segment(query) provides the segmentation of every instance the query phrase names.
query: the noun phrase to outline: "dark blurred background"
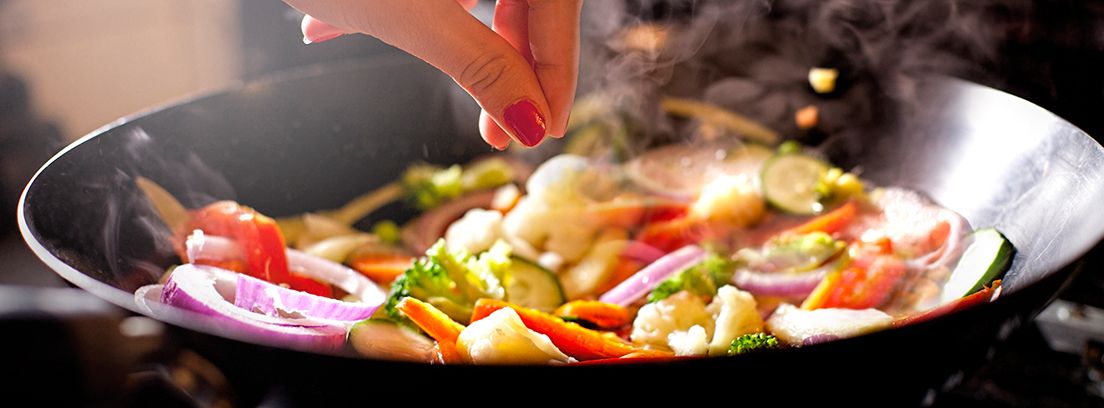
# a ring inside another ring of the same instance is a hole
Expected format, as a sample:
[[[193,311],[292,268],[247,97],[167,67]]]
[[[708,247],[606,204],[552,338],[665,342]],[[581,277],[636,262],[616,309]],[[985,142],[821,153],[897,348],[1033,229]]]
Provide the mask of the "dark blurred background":
[[[279,70],[331,60],[397,53],[395,49],[363,36],[346,36],[323,44],[302,45],[299,29],[300,15],[278,1],[179,0],[0,0],[0,285],[66,286],[28,251],[17,231],[15,209],[20,191],[36,170],[63,146],[120,117]],[[957,75],[1019,95],[1063,117],[1099,139],[1104,136],[1104,1],[1009,1],[963,2],[962,7],[980,8],[984,19],[966,22],[962,32],[979,32],[992,41],[983,53],[974,53],[969,38],[946,38],[935,44],[967,64],[948,69]],[[1104,406],[1099,340],[1056,346],[1045,324],[1024,328],[979,375],[966,379],[944,401],[973,406]],[[1066,302],[1044,314],[1043,319],[1058,320],[1104,306],[1104,275],[1091,264],[1061,297]],[[692,14],[695,1],[628,0],[630,13],[643,20]],[[847,22],[860,22],[872,17],[863,14],[862,1],[846,2],[840,13]],[[493,4],[482,2],[477,12],[486,17]],[[801,5],[802,1],[788,1],[785,6]]]

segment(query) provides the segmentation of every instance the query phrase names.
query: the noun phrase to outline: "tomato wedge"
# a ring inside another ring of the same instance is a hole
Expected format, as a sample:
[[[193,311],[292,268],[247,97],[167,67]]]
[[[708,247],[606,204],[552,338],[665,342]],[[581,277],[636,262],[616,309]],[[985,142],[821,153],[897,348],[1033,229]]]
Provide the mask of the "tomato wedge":
[[[293,275],[289,271],[285,242],[282,234],[274,220],[252,209],[231,201],[220,201],[190,212],[190,218],[177,233],[176,248],[181,258],[187,260],[185,244],[186,238],[193,230],[198,229],[207,234],[230,238],[237,242],[246,258],[244,263],[230,260],[208,263],[217,266],[227,268],[278,284],[285,284],[294,289],[322,296],[332,296],[332,289],[326,284],[303,276]]]

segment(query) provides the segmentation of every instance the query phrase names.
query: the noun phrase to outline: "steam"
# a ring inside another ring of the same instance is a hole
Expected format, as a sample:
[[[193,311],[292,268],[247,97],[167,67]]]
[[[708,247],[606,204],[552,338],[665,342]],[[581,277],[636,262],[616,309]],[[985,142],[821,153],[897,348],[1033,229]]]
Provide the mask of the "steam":
[[[698,98],[760,121],[783,134],[810,143],[822,142],[826,136],[871,125],[882,113],[881,101],[887,98],[903,101],[913,98],[918,77],[936,74],[982,79],[984,68],[998,63],[997,51],[1004,38],[1003,19],[1013,5],[1000,1],[795,0],[710,1],[706,0],[630,0],[587,2],[584,11],[584,55],[580,90],[602,90],[614,106],[639,122],[646,136],[641,143],[653,145],[662,142],[699,140],[700,124],[674,122],[660,114],[655,102],[662,95]],[[808,84],[807,75],[812,67],[831,67],[841,71],[836,90],[826,95],[816,94]],[[820,120],[812,130],[799,129],[794,122],[795,111],[810,105],[818,107]]]
[[[90,190],[103,192],[86,195],[91,199],[102,199],[103,201],[86,204],[99,206],[102,217],[88,222],[101,222],[99,226],[91,225],[76,229],[99,235],[81,242],[98,242],[98,253],[103,254],[106,270],[110,271],[122,288],[132,290],[156,280],[164,271],[163,265],[170,263],[173,257],[172,234],[135,182],[138,176],[148,177],[175,194],[189,208],[197,208],[223,198],[235,198],[234,190],[226,179],[207,165],[193,152],[186,148],[175,149],[164,145],[165,140],[155,140],[140,127],[125,135],[120,163],[128,163],[123,167],[116,167],[108,182],[84,186]],[[165,154],[164,150],[172,150],[175,154]],[[149,160],[155,156],[159,160]]]

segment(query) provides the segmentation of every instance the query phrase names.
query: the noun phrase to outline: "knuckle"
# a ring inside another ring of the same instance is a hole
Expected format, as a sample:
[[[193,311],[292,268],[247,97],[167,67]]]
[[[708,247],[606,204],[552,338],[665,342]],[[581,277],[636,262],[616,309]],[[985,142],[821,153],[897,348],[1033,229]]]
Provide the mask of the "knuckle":
[[[509,69],[509,61],[505,56],[495,53],[485,53],[470,61],[461,71],[457,80],[473,94],[480,94],[494,88],[498,84],[502,81]]]

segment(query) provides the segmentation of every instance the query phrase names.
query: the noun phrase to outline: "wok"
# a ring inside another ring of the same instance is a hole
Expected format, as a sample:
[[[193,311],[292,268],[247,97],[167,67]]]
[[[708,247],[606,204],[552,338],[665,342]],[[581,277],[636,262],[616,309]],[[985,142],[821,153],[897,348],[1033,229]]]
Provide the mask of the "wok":
[[[864,177],[882,185],[897,185],[915,189],[965,216],[974,227],[993,226],[1003,231],[1019,250],[997,301],[919,324],[815,346],[729,358],[692,360],[635,365],[549,367],[430,366],[315,354],[265,345],[265,341],[224,333],[185,311],[158,317],[170,324],[173,344],[201,354],[227,374],[240,402],[253,403],[274,391],[294,401],[316,403],[322,398],[349,398],[363,403],[379,393],[455,399],[449,390],[492,392],[536,390],[520,402],[532,402],[532,395],[575,397],[601,390],[618,401],[637,398],[713,396],[713,389],[739,398],[762,397],[771,401],[836,399],[890,406],[926,402],[985,361],[991,348],[1053,298],[1104,234],[1104,214],[1095,207],[1104,200],[1104,148],[1073,125],[1026,101],[992,89],[950,78],[923,78],[910,102],[886,102],[886,119],[878,125],[834,136],[826,145],[827,154],[844,167],[860,166]],[[26,242],[44,262],[69,282],[126,309],[141,313],[132,298],[133,289],[152,282],[175,260],[152,209],[138,193],[132,179],[140,175],[156,181],[192,208],[220,199],[236,199],[274,217],[339,206],[351,198],[394,179],[410,162],[455,163],[490,152],[475,132],[475,106],[444,77],[416,61],[398,57],[392,60],[356,61],[312,67],[278,75],[126,118],[96,131],[58,153],[34,176],[20,200],[18,222]],[[381,217],[404,219],[402,207],[384,208]]]

